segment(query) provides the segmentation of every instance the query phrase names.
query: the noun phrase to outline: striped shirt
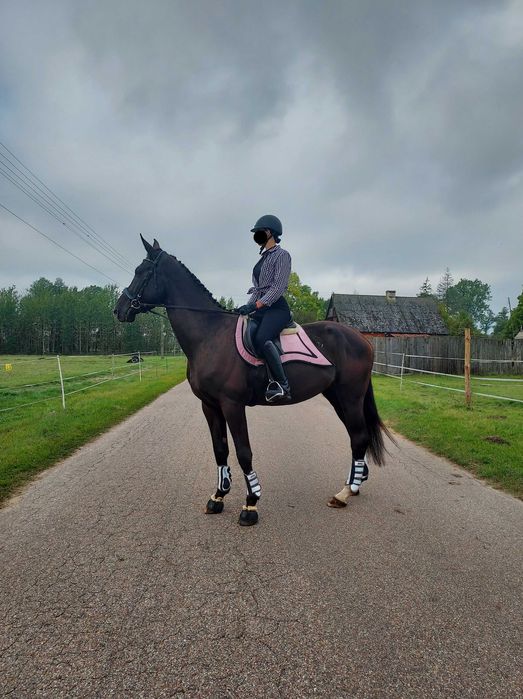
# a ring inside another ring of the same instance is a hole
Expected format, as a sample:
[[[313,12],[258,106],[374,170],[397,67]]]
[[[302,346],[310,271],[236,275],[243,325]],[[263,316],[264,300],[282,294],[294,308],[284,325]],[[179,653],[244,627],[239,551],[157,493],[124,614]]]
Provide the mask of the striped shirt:
[[[291,257],[289,253],[278,245],[276,245],[263,253],[264,261],[259,277],[258,283],[253,274],[253,286],[246,292],[251,295],[249,300],[252,304],[259,300],[266,306],[270,306],[278,300],[285,292],[288,286],[291,269]]]

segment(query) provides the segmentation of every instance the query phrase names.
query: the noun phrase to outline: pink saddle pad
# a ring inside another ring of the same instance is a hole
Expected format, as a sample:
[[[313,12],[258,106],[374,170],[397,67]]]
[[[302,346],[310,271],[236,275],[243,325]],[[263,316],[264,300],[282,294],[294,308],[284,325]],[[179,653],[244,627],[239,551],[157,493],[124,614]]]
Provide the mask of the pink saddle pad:
[[[294,361],[298,361],[323,366],[332,366],[331,362],[325,357],[313,343],[301,326],[299,332],[294,334],[286,335],[280,335],[280,340],[284,353],[281,358],[283,363]],[[237,323],[235,337],[237,350],[242,358],[251,365],[259,366],[264,364],[264,362],[248,352],[244,345],[243,338],[243,317],[240,316]]]

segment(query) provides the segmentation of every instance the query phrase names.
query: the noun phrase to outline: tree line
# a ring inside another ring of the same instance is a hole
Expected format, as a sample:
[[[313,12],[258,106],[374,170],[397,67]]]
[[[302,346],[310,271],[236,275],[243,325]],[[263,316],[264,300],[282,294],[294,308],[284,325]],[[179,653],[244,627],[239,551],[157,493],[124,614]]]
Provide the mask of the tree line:
[[[15,286],[0,289],[0,354],[105,354],[141,351],[171,352],[180,348],[168,321],[149,314],[139,314],[133,323],[120,323],[112,313],[121,292],[115,285],[98,286],[94,285],[82,289],[67,286],[60,277],[53,282],[43,277],[33,282],[25,294],[18,292]],[[306,285],[301,284],[298,275],[292,272],[287,297],[298,322],[305,323],[325,317],[326,302]],[[221,297],[219,301],[224,308],[233,309],[235,305],[233,299]]]
[[[13,286],[0,289],[0,354],[105,354],[141,351],[171,352],[180,348],[168,321],[149,314],[139,314],[134,323],[119,323],[112,313],[121,292],[115,285],[98,286],[94,285],[80,289],[68,286],[59,278],[52,282],[43,277],[31,284],[26,293],[22,294]],[[435,298],[451,334],[462,334],[464,327],[472,327],[477,334],[492,332],[494,337],[513,338],[523,327],[523,292],[518,299],[518,304],[511,312],[505,306],[496,316],[490,308],[491,294],[490,286],[478,280],[461,279],[455,283],[448,267],[434,290],[428,277],[421,286],[417,296]],[[297,273],[292,271],[286,296],[296,321],[301,324],[324,319],[328,301],[301,281]],[[222,306],[231,310],[235,307],[234,299],[222,297],[218,300]]]
[[[490,306],[492,295],[490,285],[479,280],[460,279],[456,284],[448,267],[434,290],[428,276],[419,289],[417,297],[430,297],[438,301],[441,314],[447,325],[451,334],[462,335],[465,328],[470,328],[477,334],[487,334],[492,330],[491,336],[506,339],[512,339],[523,327],[523,292],[518,298],[518,304],[511,312],[505,305],[498,314],[494,314]]]
[[[134,323],[119,323],[112,313],[120,294],[119,289],[115,285],[99,286],[93,285],[85,288],[69,287],[59,278],[52,282],[45,278],[41,278],[31,284],[26,294],[20,294],[14,286],[0,289],[0,352],[6,354],[105,354],[141,351],[159,351],[163,343],[166,351],[171,351],[176,348],[176,341],[168,324],[155,316],[140,314]]]

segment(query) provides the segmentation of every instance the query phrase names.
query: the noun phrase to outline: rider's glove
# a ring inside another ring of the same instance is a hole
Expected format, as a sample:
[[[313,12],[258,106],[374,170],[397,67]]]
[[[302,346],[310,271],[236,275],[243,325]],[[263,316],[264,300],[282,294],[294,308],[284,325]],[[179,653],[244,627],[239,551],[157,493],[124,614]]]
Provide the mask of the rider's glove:
[[[243,305],[237,309],[237,312],[241,315],[248,315],[256,310],[256,304],[254,303],[249,303],[244,305]]]

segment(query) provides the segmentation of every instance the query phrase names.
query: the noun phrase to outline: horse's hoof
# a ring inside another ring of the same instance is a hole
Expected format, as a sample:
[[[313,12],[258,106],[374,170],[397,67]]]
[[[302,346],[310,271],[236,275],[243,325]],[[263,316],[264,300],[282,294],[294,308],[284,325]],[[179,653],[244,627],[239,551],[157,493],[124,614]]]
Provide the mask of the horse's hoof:
[[[334,496],[328,501],[327,505],[332,508],[343,508],[347,506],[347,503],[344,502],[338,499]]]
[[[255,510],[244,510],[240,514],[239,518],[239,522],[240,526],[250,526],[255,525],[258,521],[258,512]]]
[[[222,512],[224,508],[224,502],[211,499],[207,502],[205,513],[208,514],[218,514]]]

